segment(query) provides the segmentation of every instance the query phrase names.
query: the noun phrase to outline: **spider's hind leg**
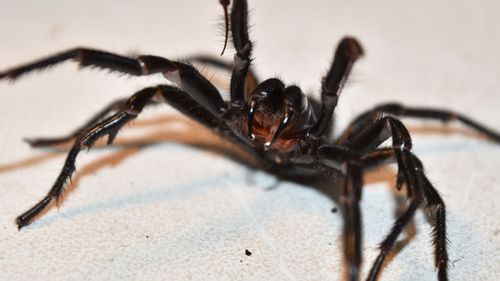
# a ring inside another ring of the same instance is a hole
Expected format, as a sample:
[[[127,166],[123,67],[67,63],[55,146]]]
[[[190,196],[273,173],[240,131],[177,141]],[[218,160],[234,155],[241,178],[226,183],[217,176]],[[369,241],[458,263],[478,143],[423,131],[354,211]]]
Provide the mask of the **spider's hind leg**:
[[[123,107],[116,113],[82,130],[68,154],[62,170],[47,195],[34,206],[19,216],[16,221],[19,229],[28,224],[38,215],[54,201],[57,201],[63,194],[65,185],[68,180],[75,171],[75,161],[81,149],[88,148],[92,146],[99,138],[108,135],[108,143],[111,143],[118,132],[125,124],[137,117],[146,105],[153,99],[162,99],[189,117],[210,128],[214,128],[220,125],[220,119],[205,108],[197,101],[185,92],[178,88],[166,85],[161,85],[154,87],[146,88],[138,92],[128,99]]]

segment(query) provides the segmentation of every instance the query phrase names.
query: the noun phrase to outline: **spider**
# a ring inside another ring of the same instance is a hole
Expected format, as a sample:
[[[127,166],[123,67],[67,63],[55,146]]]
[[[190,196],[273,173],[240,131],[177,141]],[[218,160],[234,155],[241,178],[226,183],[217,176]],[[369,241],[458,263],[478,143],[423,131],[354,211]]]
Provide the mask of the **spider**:
[[[337,46],[331,66],[322,81],[320,101],[306,96],[298,86],[284,84],[280,79],[272,78],[260,82],[250,68],[252,59],[252,42],[248,36],[247,0],[234,0],[229,14],[230,0],[219,0],[224,10],[226,29],[226,45],[230,32],[236,52],[232,66],[227,66],[218,59],[195,56],[191,61],[232,69],[230,84],[230,101],[224,101],[218,90],[189,63],[148,55],[131,58],[93,49],[77,48],[62,52],[34,62],[0,72],[0,80],[13,80],[24,74],[73,59],[83,67],[95,67],[137,76],[160,73],[177,86],[166,84],[146,88],[137,92],[128,99],[119,100],[107,106],[79,129],[62,138],[46,138],[28,139],[29,144],[34,147],[51,146],[72,140],[74,144],[69,151],[62,170],[47,195],[30,209],[19,216],[16,221],[19,229],[29,224],[51,204],[61,198],[67,181],[75,171],[75,160],[81,150],[92,146],[99,138],[107,136],[108,145],[112,143],[119,130],[127,123],[135,119],[145,107],[162,102],[167,103],[189,117],[214,131],[252,155],[258,163],[259,168],[284,179],[299,181],[324,181],[334,178],[342,178],[341,209],[344,218],[344,255],[348,267],[347,276],[349,280],[359,280],[362,253],[361,216],[359,204],[362,195],[364,170],[396,162],[398,169],[396,175],[398,189],[406,187],[409,204],[380,245],[380,252],[372,266],[367,280],[376,280],[384,260],[402,231],[421,206],[429,210],[432,217],[435,264],[439,281],[447,280],[447,269],[448,265],[445,204],[426,176],[422,162],[412,151],[412,142],[410,134],[398,117],[409,117],[440,120],[444,122],[457,121],[485,135],[495,142],[500,142],[499,134],[460,114],[444,110],[408,107],[392,103],[378,106],[354,119],[344,132],[335,138],[330,135],[332,117],[341,91],[355,62],[363,55],[363,49],[358,41],[351,37],[343,38]],[[381,146],[387,140],[393,141],[391,146]]]

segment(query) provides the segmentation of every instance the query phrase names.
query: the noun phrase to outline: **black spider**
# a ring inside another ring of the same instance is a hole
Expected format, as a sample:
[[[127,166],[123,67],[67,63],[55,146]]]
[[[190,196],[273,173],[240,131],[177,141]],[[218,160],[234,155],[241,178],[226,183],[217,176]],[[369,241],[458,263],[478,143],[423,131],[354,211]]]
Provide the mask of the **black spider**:
[[[190,64],[154,56],[141,56],[130,58],[92,49],[78,48],[63,52],[25,65],[0,72],[0,79],[13,80],[26,73],[72,59],[84,67],[88,66],[101,68],[137,76],[160,73],[179,86],[160,85],[143,89],[128,99],[115,102],[105,108],[82,127],[64,138],[32,139],[27,141],[34,147],[51,146],[70,140],[75,140],[63,168],[50,191],[41,201],[16,219],[19,229],[27,225],[51,203],[61,197],[66,183],[75,170],[75,159],[82,148],[91,147],[99,137],[108,135],[108,144],[112,143],[121,127],[138,116],[145,106],[163,101],[239,146],[255,157],[261,169],[286,179],[301,181],[325,180],[337,177],[343,178],[341,205],[345,221],[344,232],[344,253],[348,267],[348,280],[358,280],[362,257],[361,216],[359,206],[363,185],[362,174],[367,169],[393,162],[397,163],[397,189],[405,185],[410,202],[406,210],[396,221],[392,229],[380,246],[380,252],[370,271],[367,280],[375,280],[386,255],[390,251],[399,235],[421,205],[428,209],[433,217],[432,221],[435,262],[439,281],[447,280],[447,250],[445,206],[441,198],[425,175],[422,163],[411,151],[412,145],[410,134],[398,117],[411,117],[433,119],[444,121],[458,121],[487,136],[496,142],[500,142],[500,135],[462,115],[447,111],[423,108],[411,108],[396,104],[381,105],[357,117],[338,138],[332,139],[329,134],[331,118],[343,86],[355,61],[364,53],[356,39],[347,37],[341,40],[336,50],[332,64],[322,82],[321,102],[305,96],[297,86],[286,86],[281,80],[273,78],[259,82],[250,69],[252,48],[247,29],[247,0],[234,0],[230,16],[227,10],[230,0],[219,0],[224,9],[226,24],[226,42],[230,28],[236,53],[231,67],[216,59],[196,56],[192,61],[220,67],[232,68],[230,87],[230,101],[224,101],[216,88]],[[382,142],[392,139],[392,146],[381,147]]]

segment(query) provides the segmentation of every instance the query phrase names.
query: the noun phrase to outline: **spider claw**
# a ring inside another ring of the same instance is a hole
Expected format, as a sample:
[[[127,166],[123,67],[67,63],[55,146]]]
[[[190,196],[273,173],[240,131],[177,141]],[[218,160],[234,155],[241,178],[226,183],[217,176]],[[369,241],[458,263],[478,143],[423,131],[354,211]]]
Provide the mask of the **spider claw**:
[[[223,7],[224,11],[225,29],[225,39],[223,48],[220,54],[221,57],[224,53],[225,49],[226,49],[229,35],[229,20],[228,9],[227,9],[230,3],[230,0],[220,0],[220,3]]]

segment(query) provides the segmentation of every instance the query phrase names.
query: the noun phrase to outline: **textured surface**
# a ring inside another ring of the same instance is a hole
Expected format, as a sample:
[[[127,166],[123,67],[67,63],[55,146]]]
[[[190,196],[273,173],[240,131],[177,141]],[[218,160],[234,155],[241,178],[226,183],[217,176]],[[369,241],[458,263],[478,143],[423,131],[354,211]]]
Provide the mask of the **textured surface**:
[[[251,280],[341,280],[342,270],[340,239],[342,222],[340,215],[329,212],[336,203],[313,189],[289,183],[277,183],[271,176],[252,171],[213,152],[200,150],[171,142],[212,141],[210,134],[191,125],[171,109],[146,111],[143,119],[128,127],[118,140],[119,144],[151,143],[147,146],[127,145],[81,153],[73,187],[60,208],[53,208],[35,223],[19,232],[14,224],[14,218],[44,195],[57,175],[64,160],[64,153],[31,149],[21,141],[22,137],[60,135],[74,128],[107,103],[160,80],[155,78],[126,78],[90,70],[78,72],[73,64],[68,63],[37,75],[30,75],[15,83],[0,83],[0,137],[0,280],[54,279]],[[288,82],[298,83],[306,92],[315,93],[339,39],[347,33],[358,37],[366,49],[367,56],[356,65],[353,76],[342,97],[336,113],[340,129],[358,113],[384,101],[400,101],[410,105],[440,106],[463,112],[500,130],[500,52],[499,5],[497,1],[421,1],[404,4],[400,1],[321,1],[314,3],[281,1],[250,1],[252,36],[256,41],[255,66],[260,77],[279,76]],[[175,58],[201,52],[217,54],[222,46],[219,1],[181,1],[161,0],[138,6],[136,1],[53,1],[0,1],[0,69],[77,45],[83,45],[123,53],[149,53]],[[500,280],[500,224],[498,163],[500,147],[484,141],[457,125],[441,131],[439,124],[412,122],[416,154],[421,156],[431,179],[447,203],[450,246],[450,280]],[[367,174],[363,198],[365,274],[377,252],[376,247],[390,229],[396,207],[391,169]],[[429,225],[420,211],[415,220],[416,234],[385,267],[381,280],[435,280]],[[253,253],[245,256],[245,248]]]

